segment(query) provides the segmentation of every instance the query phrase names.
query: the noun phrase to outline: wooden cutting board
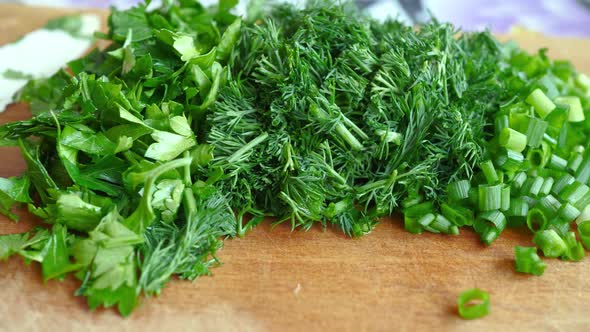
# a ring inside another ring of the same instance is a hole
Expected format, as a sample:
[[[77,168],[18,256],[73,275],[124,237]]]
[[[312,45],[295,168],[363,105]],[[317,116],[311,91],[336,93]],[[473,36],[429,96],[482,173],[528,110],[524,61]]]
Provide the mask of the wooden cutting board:
[[[587,308],[590,298],[590,258],[578,263],[547,259],[547,269],[542,277],[517,274],[513,267],[513,246],[533,244],[525,230],[508,230],[490,247],[484,247],[472,231],[462,230],[460,236],[412,235],[403,231],[400,220],[385,220],[370,234],[360,239],[350,239],[331,229],[314,228],[307,232],[291,232],[287,224],[271,229],[268,223],[261,225],[243,239],[228,240],[219,255],[223,265],[214,269],[213,276],[200,278],[194,283],[176,280],[170,283],[157,298],[145,299],[131,317],[123,319],[113,309],[89,312],[83,299],[72,296],[79,283],[75,280],[41,282],[39,265],[25,266],[18,257],[0,264],[0,331],[41,330],[45,331],[116,330],[160,331],[164,330],[263,331],[373,330],[380,331],[451,330],[465,331],[482,330],[520,331],[525,330],[590,330],[590,316]],[[21,34],[39,27],[50,17],[61,14],[65,11],[5,5],[0,5],[0,43],[16,39]],[[590,73],[590,41],[582,40],[545,38],[534,34],[522,34],[515,37],[527,49],[534,50],[540,47],[551,47],[550,56],[571,59],[580,70]],[[461,291],[473,287],[483,288],[491,294],[492,312],[481,320],[464,321],[456,315],[456,297]],[[25,165],[16,149],[1,148],[0,176],[19,175]],[[24,231],[39,221],[22,211],[22,221],[16,224],[0,217],[0,234]],[[13,107],[0,116],[0,123],[26,118],[28,114],[24,107]]]

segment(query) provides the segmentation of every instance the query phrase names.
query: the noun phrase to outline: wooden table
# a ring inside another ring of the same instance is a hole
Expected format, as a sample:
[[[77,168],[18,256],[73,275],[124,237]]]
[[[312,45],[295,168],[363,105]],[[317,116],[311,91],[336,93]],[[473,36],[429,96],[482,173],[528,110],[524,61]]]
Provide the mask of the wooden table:
[[[489,249],[482,245],[473,232],[465,230],[455,237],[426,234],[416,236],[404,232],[399,220],[384,220],[373,233],[360,239],[350,239],[335,231],[315,228],[307,232],[291,232],[286,224],[271,230],[268,224],[263,224],[243,239],[228,240],[219,255],[223,265],[213,270],[214,276],[201,278],[195,282],[173,281],[164,290],[161,296],[145,300],[130,318],[123,319],[113,310],[88,311],[83,299],[72,296],[79,283],[72,278],[62,282],[50,281],[43,285],[38,265],[25,266],[20,259],[14,258],[0,265],[0,330],[112,330],[173,331],[177,330],[258,331],[377,330],[381,331],[448,330],[470,331],[477,330],[565,330],[590,330],[590,315],[587,308],[590,298],[590,259],[575,263],[547,259],[547,270],[542,277],[517,274],[513,267],[513,246],[531,244],[530,235],[520,230],[508,230]],[[0,37],[3,42],[16,39],[20,33],[37,28],[46,19],[63,11],[0,5]],[[515,37],[528,49],[551,46],[551,56],[569,58],[583,71],[590,72],[590,59],[586,56],[590,41],[546,38],[526,33]],[[460,291],[477,286],[491,293],[492,314],[480,320],[464,321],[456,315],[456,297]],[[16,149],[4,148],[0,152],[0,176],[18,175],[25,167]],[[0,233],[11,233],[25,230],[37,221],[22,211],[23,220],[17,225],[1,217]],[[21,107],[13,107],[0,117],[2,123],[26,117],[28,112]],[[11,28],[6,30],[6,21],[11,21]]]

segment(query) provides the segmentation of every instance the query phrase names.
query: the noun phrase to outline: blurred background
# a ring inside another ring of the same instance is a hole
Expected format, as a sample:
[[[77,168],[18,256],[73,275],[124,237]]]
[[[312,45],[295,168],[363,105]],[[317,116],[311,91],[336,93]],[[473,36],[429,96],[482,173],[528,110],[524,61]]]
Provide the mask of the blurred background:
[[[428,19],[430,13],[440,20],[451,22],[465,30],[479,30],[487,28],[497,33],[507,33],[514,27],[520,27],[554,36],[565,36],[590,37],[590,0],[439,0],[356,0],[359,5],[378,19],[384,19],[388,17],[396,17],[409,23],[418,23]],[[68,7],[82,7],[105,8],[112,6],[120,8],[128,8],[141,0],[0,0],[0,2],[19,2],[30,5]],[[217,0],[204,0],[207,5]]]

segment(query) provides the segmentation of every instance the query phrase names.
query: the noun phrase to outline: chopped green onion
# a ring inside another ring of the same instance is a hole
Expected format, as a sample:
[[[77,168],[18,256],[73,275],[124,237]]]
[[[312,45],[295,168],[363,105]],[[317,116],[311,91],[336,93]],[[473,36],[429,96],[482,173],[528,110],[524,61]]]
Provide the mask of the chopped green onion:
[[[514,104],[509,107],[509,127],[521,132],[527,131],[526,130],[531,113],[533,114],[532,107],[522,102],[519,102]]]
[[[527,176],[525,172],[520,172],[516,174],[512,180],[512,188],[514,192],[518,192],[519,191],[526,180],[527,178]]]
[[[494,125],[496,135],[500,135],[503,129],[509,127],[509,120],[508,115],[503,114],[505,115],[500,115],[495,118]]]
[[[577,86],[586,92],[590,92],[590,78],[586,75],[582,73],[578,73],[575,78],[574,81]]]
[[[537,88],[527,97],[525,101],[529,104],[532,105],[539,116],[543,119],[552,111],[555,109],[556,105],[546,96],[544,92]]]
[[[408,232],[414,234],[421,234],[423,230],[423,227],[419,224],[417,219],[413,217],[410,217],[406,215],[404,215],[404,229]]]
[[[570,80],[574,74],[573,71],[572,65],[569,61],[565,60],[557,60],[553,61],[553,67],[551,70],[553,74],[565,82]]]
[[[525,64],[521,67],[523,72],[529,77],[534,77],[542,71],[544,71],[547,66],[546,63],[547,60],[545,60],[540,57],[526,57],[528,58]],[[539,80],[540,85],[545,87],[547,89],[547,93],[550,97],[553,95],[557,95],[557,90],[554,83],[545,76]]]
[[[514,216],[520,217],[524,217],[528,215],[529,207],[529,206],[524,200],[522,197],[518,197],[520,198],[515,198],[511,199],[510,208],[506,211],[506,215],[511,217]]]
[[[590,221],[585,221],[577,225],[579,226],[577,228],[581,241],[586,248],[586,249],[590,250]]]
[[[501,199],[502,185],[479,185],[478,190],[478,205],[480,211],[488,211],[497,210],[501,208]]]
[[[515,227],[522,226],[526,224],[526,218],[529,209],[529,205],[520,197],[516,198],[512,198],[510,203],[510,207],[505,213],[508,220],[507,225],[510,227]]]
[[[568,140],[569,134],[568,136],[569,127],[568,123],[563,123],[562,128],[561,126],[557,140],[556,147],[559,148],[566,148],[568,144]]]
[[[516,175],[517,174],[516,172],[506,171],[498,171],[499,176],[501,183],[505,183],[510,184]]]
[[[510,196],[511,190],[510,191],[510,186],[506,185],[505,184],[502,188],[501,193],[501,206],[500,210],[505,211],[507,211],[510,207],[511,200]]]
[[[518,152],[522,152],[526,148],[527,144],[527,136],[517,131],[508,127],[501,130],[499,138],[499,144],[507,149]]]
[[[450,199],[454,201],[459,201],[465,199],[469,197],[469,190],[471,189],[471,185],[469,181],[467,180],[459,180],[448,185],[447,189],[447,193]]]
[[[474,228],[476,232],[480,235],[480,239],[487,245],[489,245],[498,238],[501,233],[505,228],[507,224],[506,218],[502,212],[495,210],[497,211],[489,211],[483,212],[478,215],[476,220],[474,224]]]
[[[539,195],[545,196],[550,194],[554,181],[553,177],[546,177],[548,178],[544,178],[543,184],[539,192]]]
[[[480,318],[485,316],[489,313],[490,309],[490,297],[488,293],[479,289],[475,288],[462,292],[457,299],[458,309],[459,315],[464,319],[473,319]]]
[[[563,237],[564,236],[570,231],[570,224],[568,221],[564,220],[557,216],[548,222],[548,226],[545,228],[548,230],[552,230],[556,231],[559,235]]]
[[[575,181],[575,178],[569,174],[566,173],[556,181],[551,190],[552,195],[560,196],[559,195],[563,189]]]
[[[445,203],[441,205],[441,212],[443,216],[444,216],[454,224],[458,226],[469,225],[473,225],[473,218],[474,220],[473,212],[469,209],[459,206],[454,206],[452,207]]]
[[[524,226],[526,226],[526,217],[514,216],[510,216],[508,217],[507,218],[507,227],[512,228],[520,228]]]
[[[547,178],[551,177],[555,179],[560,177],[564,175],[565,173],[566,172],[562,171],[555,170],[548,168],[545,168],[541,169],[531,170],[531,173],[535,173],[540,176]]]
[[[530,207],[532,207],[536,205],[537,204],[537,200],[535,198],[528,196],[521,196],[521,197],[526,204]]]
[[[515,246],[514,250],[515,256],[515,268],[516,272],[532,274],[538,276],[543,275],[546,265],[537,254],[537,247],[529,247]]]
[[[537,205],[539,210],[543,211],[543,212],[546,218],[551,218],[556,215],[562,204],[553,196],[552,195],[548,195],[543,197],[539,200]]]
[[[562,258],[573,261],[579,261],[584,258],[585,252],[582,243],[577,241],[576,237],[574,232],[568,232],[565,236],[564,242],[566,243],[567,249]]]
[[[452,224],[451,222],[442,215],[441,214],[437,214],[434,220],[426,227],[424,227],[430,231],[432,231],[431,229],[435,230],[436,233],[440,233],[456,235],[460,233],[457,226]]]
[[[574,174],[575,178],[581,183],[587,183],[590,178],[590,154],[587,154],[583,159],[581,163],[578,168]]]
[[[543,141],[547,143],[551,146],[553,147],[557,145],[558,143],[558,141],[557,140],[546,133],[546,134],[543,135]]]
[[[590,205],[590,191],[581,197],[577,202],[573,204],[578,210],[583,210],[586,206]]]
[[[428,213],[420,218],[419,220],[418,218],[418,222],[422,227],[426,228],[427,227],[435,220],[436,216],[432,213]]]
[[[403,200],[401,204],[404,209],[419,204],[423,201],[423,197],[421,195],[417,194],[414,194]]]
[[[568,221],[572,221],[576,219],[580,214],[582,212],[568,202],[564,203],[566,204],[561,205],[560,210],[559,208],[558,214],[561,218]]]
[[[582,145],[578,145],[574,146],[572,150],[574,153],[583,154],[585,150],[585,147]]]
[[[567,125],[567,121],[568,115],[569,110],[567,106],[559,104],[544,120],[547,121],[548,125],[547,133],[552,137],[555,138],[560,135],[560,130]]]
[[[577,205],[578,201],[584,198],[584,196],[590,192],[590,188],[588,186],[577,181],[574,182],[565,187],[559,194],[560,199],[568,202],[575,206]]]
[[[528,178],[523,185],[521,189],[521,194],[525,194],[533,196],[538,196],[539,193],[543,185],[544,181],[545,180],[541,177],[538,176],[534,178]]]
[[[583,160],[583,156],[581,154],[577,153],[573,153],[570,157],[568,161],[567,168],[572,172],[576,172],[581,164]]]
[[[560,256],[564,254],[567,250],[567,246],[563,239],[561,238],[555,230],[544,230],[536,233],[533,238],[533,242],[541,249],[546,257],[555,258]]]
[[[576,219],[576,224],[579,225],[584,222],[586,221],[590,221],[590,205],[588,205],[582,209],[580,214],[579,215]]]
[[[496,158],[496,164],[506,171],[515,172],[521,169],[523,165],[524,160],[524,156],[519,152],[507,149],[502,149],[498,154]]]
[[[529,121],[526,133],[527,141],[528,146],[535,148],[540,145],[546,130],[548,126],[547,122],[535,117],[531,117]]]
[[[419,218],[425,215],[426,214],[431,213],[434,209],[433,204],[430,200],[425,202],[420,203],[410,206],[406,207],[403,211],[404,215],[413,218]]]
[[[555,98],[555,103],[569,106],[568,122],[580,122],[585,120],[584,112],[582,108],[581,102],[579,97],[573,96],[564,96]]]
[[[479,196],[479,192],[478,188],[472,187],[469,191],[468,202],[470,206],[477,206],[478,204]]]
[[[498,175],[493,164],[491,160],[487,160],[487,161],[480,163],[479,166],[483,173],[486,180],[488,184],[493,184],[499,181]]]
[[[547,222],[548,218],[547,217],[543,211],[537,208],[532,208],[534,209],[529,210],[527,215],[527,219],[526,222],[529,229],[533,232],[541,231],[545,230],[547,226]]]
[[[550,152],[543,146],[546,144],[541,144],[541,148],[530,148],[527,153],[526,159],[529,161],[531,168],[543,168],[549,160],[550,156]]]
[[[501,170],[496,170],[497,178],[498,176],[498,181],[499,183],[503,183],[508,179],[508,175],[514,172],[507,171],[505,172]]]
[[[564,171],[566,170],[568,162],[564,159],[560,157],[555,154],[552,154],[549,159],[547,166],[553,170]]]

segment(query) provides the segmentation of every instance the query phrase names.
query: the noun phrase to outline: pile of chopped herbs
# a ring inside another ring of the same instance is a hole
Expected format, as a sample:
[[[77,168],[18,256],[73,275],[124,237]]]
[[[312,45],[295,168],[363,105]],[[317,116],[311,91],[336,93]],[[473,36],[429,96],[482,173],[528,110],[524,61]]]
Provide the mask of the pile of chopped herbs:
[[[589,121],[590,79],[576,71],[569,62],[549,60],[544,50],[531,56],[513,44],[500,44],[489,32],[461,33],[450,25],[434,21],[415,29],[395,21],[377,22],[361,14],[354,6],[320,2],[298,9],[289,5],[253,6],[245,19],[231,14],[234,0],[222,0],[216,7],[206,8],[194,0],[166,1],[161,8],[149,12],[144,5],[110,14],[108,34],[99,36],[112,42],[106,50],[95,50],[49,78],[30,81],[17,96],[17,100],[29,103],[33,118],[0,126],[2,146],[19,146],[28,168],[22,176],[0,179],[0,211],[16,220],[12,208],[22,204],[50,225],[26,233],[0,236],[0,259],[16,254],[41,264],[44,279],[61,279],[71,273],[82,282],[76,294],[87,297],[90,308],[115,306],[126,316],[137,306],[139,295],[157,295],[173,276],[193,280],[218,263],[215,254],[226,237],[242,236],[268,216],[306,230],[317,222],[355,237],[371,232],[381,217],[402,212],[405,228],[412,233],[431,232],[457,235],[461,227],[472,227],[488,246],[508,227],[528,227],[538,248],[515,247],[516,271],[540,275],[546,267],[538,254],[576,261],[582,259],[590,245],[590,178]]]

